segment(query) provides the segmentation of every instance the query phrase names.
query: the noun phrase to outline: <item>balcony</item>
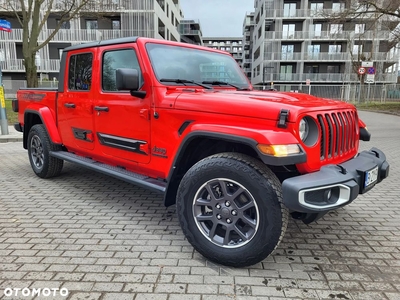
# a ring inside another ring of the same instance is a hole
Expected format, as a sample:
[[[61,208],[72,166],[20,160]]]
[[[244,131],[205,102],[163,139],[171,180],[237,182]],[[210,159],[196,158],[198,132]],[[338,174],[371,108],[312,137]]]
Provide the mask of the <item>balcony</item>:
[[[56,59],[51,59],[47,60],[41,59],[41,60],[37,62],[37,71],[40,72],[46,73],[51,72],[59,72],[60,66],[60,60]],[[23,59],[16,59],[14,60],[9,60],[0,62],[0,65],[3,72],[25,72],[24,64],[23,63]]]

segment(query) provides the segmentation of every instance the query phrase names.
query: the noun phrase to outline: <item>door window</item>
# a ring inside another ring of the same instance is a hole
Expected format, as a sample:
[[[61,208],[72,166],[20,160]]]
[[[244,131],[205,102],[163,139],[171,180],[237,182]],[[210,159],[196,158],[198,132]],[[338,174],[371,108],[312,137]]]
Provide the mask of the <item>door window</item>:
[[[132,49],[123,49],[119,50],[116,50],[105,52],[103,56],[102,69],[102,87],[103,91],[117,91],[116,84],[116,70],[120,68],[136,69],[139,73],[140,85],[144,83],[141,71],[135,51]]]
[[[92,65],[93,57],[92,53],[83,53],[85,54],[71,55],[69,62],[69,73],[68,77],[69,87],[70,90],[78,90],[89,91],[91,87],[92,75]]]

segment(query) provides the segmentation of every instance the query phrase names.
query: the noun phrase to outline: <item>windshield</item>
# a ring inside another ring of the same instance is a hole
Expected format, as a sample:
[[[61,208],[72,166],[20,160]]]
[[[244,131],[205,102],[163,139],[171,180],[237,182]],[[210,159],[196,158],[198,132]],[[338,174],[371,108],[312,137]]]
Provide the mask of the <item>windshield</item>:
[[[177,46],[173,46],[160,44],[149,43],[145,45],[151,61],[153,69],[158,80],[165,79],[176,79],[187,80],[200,83],[204,81],[209,82],[224,82],[236,85],[241,88],[248,88],[249,86],[247,79],[233,57],[224,54],[208,51]],[[174,83],[179,85],[179,82]]]

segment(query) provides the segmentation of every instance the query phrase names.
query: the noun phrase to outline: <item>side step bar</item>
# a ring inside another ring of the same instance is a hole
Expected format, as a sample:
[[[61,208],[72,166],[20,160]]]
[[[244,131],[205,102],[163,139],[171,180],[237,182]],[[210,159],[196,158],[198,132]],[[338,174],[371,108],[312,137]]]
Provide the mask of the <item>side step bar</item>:
[[[165,182],[139,174],[131,172],[119,167],[110,166],[96,161],[89,158],[82,157],[72,153],[64,151],[51,151],[50,154],[51,156],[73,163],[75,163],[83,167],[105,174],[138,186],[160,193],[165,193],[167,184]]]

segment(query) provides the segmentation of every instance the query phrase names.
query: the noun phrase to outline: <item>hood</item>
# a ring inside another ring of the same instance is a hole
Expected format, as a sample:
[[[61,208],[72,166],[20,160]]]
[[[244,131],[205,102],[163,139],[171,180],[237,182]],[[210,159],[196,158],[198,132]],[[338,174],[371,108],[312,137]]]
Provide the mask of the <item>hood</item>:
[[[283,109],[289,110],[289,122],[295,122],[298,115],[306,112],[348,109],[355,108],[351,105],[344,102],[327,99],[319,98],[310,95],[299,93],[295,93],[260,91],[241,91],[219,90],[204,90],[195,92],[179,91],[181,92],[177,97],[175,103],[175,109],[205,112],[266,119],[277,120],[280,112]]]

